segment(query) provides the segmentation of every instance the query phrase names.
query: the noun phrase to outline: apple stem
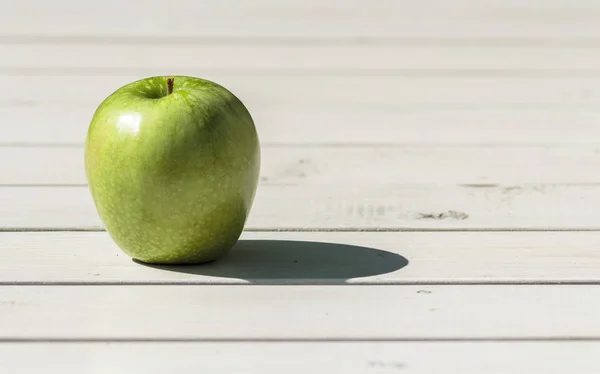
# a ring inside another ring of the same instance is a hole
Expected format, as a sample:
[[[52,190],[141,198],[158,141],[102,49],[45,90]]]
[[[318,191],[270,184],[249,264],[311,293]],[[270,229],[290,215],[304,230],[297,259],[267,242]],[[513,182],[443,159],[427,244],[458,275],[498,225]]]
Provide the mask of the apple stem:
[[[174,81],[174,77],[173,79],[172,77],[167,79],[168,95],[172,94],[173,90]]]

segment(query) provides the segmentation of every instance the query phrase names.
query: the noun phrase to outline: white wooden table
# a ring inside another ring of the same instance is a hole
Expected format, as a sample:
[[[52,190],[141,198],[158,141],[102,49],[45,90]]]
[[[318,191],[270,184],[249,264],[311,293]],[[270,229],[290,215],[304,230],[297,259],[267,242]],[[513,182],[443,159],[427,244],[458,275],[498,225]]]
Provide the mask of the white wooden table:
[[[600,2],[593,0],[478,1],[337,0],[129,1],[24,0],[5,4],[0,23],[0,373],[342,373],[600,373]],[[258,195],[241,241],[228,259],[201,267],[153,267],[134,263],[118,249],[103,230],[85,183],[82,148],[90,118],[99,102],[116,88],[135,79],[156,74],[186,74],[212,79],[233,90],[247,105],[255,118],[262,144],[263,161]]]

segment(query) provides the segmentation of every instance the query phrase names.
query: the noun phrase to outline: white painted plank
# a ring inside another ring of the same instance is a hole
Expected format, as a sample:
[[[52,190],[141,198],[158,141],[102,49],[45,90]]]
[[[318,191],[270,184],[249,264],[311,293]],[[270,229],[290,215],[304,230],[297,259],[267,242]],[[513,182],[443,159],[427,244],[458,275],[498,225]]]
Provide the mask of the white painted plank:
[[[438,185],[474,185],[470,187],[497,187],[493,185],[549,184],[587,184],[600,183],[600,174],[593,172],[600,169],[600,145],[570,146],[474,146],[470,147],[454,146],[351,146],[281,146],[265,144],[261,150],[261,184],[267,185],[326,186],[368,186],[433,184]],[[0,147],[0,160],[8,160],[0,164],[0,185],[87,185],[83,161],[83,146],[65,147],[16,147]]]
[[[49,44],[0,44],[0,70],[13,71],[29,71],[55,69],[78,69],[95,74],[104,74],[108,68],[113,75],[116,69],[121,69],[126,74],[185,74],[188,69],[254,72],[313,70],[333,74],[356,74],[362,71],[413,71],[422,73],[439,70],[448,74],[457,71],[467,75],[474,72],[493,74],[498,70],[521,74],[533,70],[532,75],[541,73],[546,75],[571,73],[577,75],[586,70],[598,71],[600,64],[600,52],[597,48],[575,47],[515,46],[428,46],[424,45],[410,46],[384,45],[363,46],[299,45],[294,46],[276,45],[234,45],[218,44],[202,45],[174,44],[160,45],[134,44],[106,44],[70,43]]]
[[[246,226],[249,230],[264,229],[339,229],[362,228],[414,229],[600,229],[600,185],[522,185],[479,188],[451,185],[374,185],[353,186],[333,185],[261,185],[258,189],[256,199]],[[0,228],[95,229],[103,228],[86,186],[36,187],[0,187]]]
[[[124,3],[117,0],[78,2],[71,0],[62,0],[49,3],[42,0],[25,0],[15,4],[10,11],[0,15],[0,35],[89,36],[117,36],[121,35],[162,37],[169,36],[261,38],[286,37],[316,38],[333,37],[346,39],[363,38],[509,38],[520,37],[552,39],[557,38],[598,38],[599,28],[600,8],[595,0],[552,0],[548,1],[538,0],[525,3],[515,0],[505,1],[491,0],[485,1],[463,0],[450,3],[440,0],[422,2],[385,0],[371,1],[363,0],[341,1],[336,0],[286,1],[263,0],[248,2],[242,0],[230,1],[225,5],[215,0],[196,2],[192,0],[177,0],[168,2],[135,0]]]
[[[599,168],[599,155],[595,147],[326,147],[288,147],[266,146],[263,150],[261,180],[256,201],[248,222],[248,228],[350,228],[354,227],[389,228],[597,228],[599,220],[598,199],[599,180],[593,171]],[[28,147],[0,147],[0,158],[13,161],[0,165],[1,185],[0,227],[8,228],[102,228],[86,186],[81,147],[32,148]],[[27,184],[56,185],[65,187],[16,187]]]
[[[487,143],[491,142],[520,143],[592,142],[600,135],[595,78],[535,78],[505,80],[498,78],[456,78],[358,77],[249,77],[201,72],[203,76],[217,80],[233,90],[245,101],[254,117],[263,142],[311,143],[316,141],[332,143],[358,142],[427,143]],[[112,90],[141,76],[104,77],[34,76],[4,77],[7,88],[0,93],[0,129],[3,143],[83,143],[90,119],[98,105]]]
[[[249,107],[255,121],[262,142],[298,144],[315,143],[345,144],[349,143],[438,144],[550,144],[597,143],[600,138],[600,109],[596,106],[541,108],[468,109],[420,108],[407,109],[402,107],[372,108],[345,106],[298,106],[266,105]],[[0,131],[3,135],[0,141],[4,144],[30,144],[83,143],[96,105],[85,104],[80,107],[75,106],[0,108]]]
[[[596,286],[549,285],[409,286],[268,286],[184,286],[130,286],[5,286],[0,288],[0,339],[288,339],[515,339],[600,338],[600,319],[596,318],[600,299],[600,289]]]
[[[12,232],[0,234],[0,285],[27,284],[284,284],[463,284],[600,283],[599,232],[437,232],[431,233],[393,232],[244,232],[240,240],[227,257],[215,263],[198,266],[148,266],[134,262],[117,247],[106,232]]]
[[[168,372],[195,374],[200,370],[206,370],[212,373],[230,373],[234,372],[276,374],[284,373],[299,374],[316,371],[324,373],[342,372],[348,374],[368,373],[381,374],[399,372],[411,374],[449,373],[464,374],[501,374],[523,372],[530,374],[562,374],[566,373],[595,374],[600,371],[600,362],[596,359],[600,344],[596,342],[494,342],[483,343],[465,342],[457,343],[437,342],[331,343],[289,343],[279,344],[258,342],[236,343],[157,343],[52,343],[6,344],[1,345],[0,371],[17,374],[38,372],[43,368],[43,372],[49,374],[78,373],[131,373],[162,374]]]
[[[597,122],[600,80],[592,77],[568,78],[447,77],[423,78],[388,76],[271,76],[267,75],[249,76],[221,73],[198,72],[203,76],[221,83],[237,94],[251,110],[264,141],[275,142],[385,142],[452,143],[503,142],[512,143],[581,142],[600,137],[600,126]],[[121,85],[143,77],[137,76],[5,76],[1,78],[7,89],[0,91],[0,129],[4,134],[1,141],[5,143],[82,143],[90,120],[96,108],[103,99]]]
[[[505,109],[576,108],[600,104],[600,78],[591,74],[577,77],[566,77],[535,76],[517,77],[508,75],[498,76],[447,76],[365,75],[353,74],[344,76],[339,73],[302,75],[259,73],[249,74],[192,69],[189,73],[218,82],[232,91],[251,108],[266,108],[270,106],[301,107],[334,107],[341,108],[354,107],[387,109],[398,108],[410,110],[437,109],[441,110],[478,109]],[[4,90],[0,90],[0,107],[5,108],[49,109],[57,106],[67,109],[83,108],[93,111],[102,100],[116,89],[130,82],[147,77],[145,74],[135,73],[131,75],[89,76],[59,75],[0,75]]]

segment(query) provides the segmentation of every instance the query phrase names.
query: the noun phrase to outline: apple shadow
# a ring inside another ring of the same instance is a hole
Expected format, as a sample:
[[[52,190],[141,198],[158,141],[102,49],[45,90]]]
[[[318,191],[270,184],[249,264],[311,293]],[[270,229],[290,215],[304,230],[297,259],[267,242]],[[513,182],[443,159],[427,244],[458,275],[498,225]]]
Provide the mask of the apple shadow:
[[[214,277],[241,279],[251,284],[297,284],[324,283],[339,284],[353,278],[375,276],[396,271],[408,265],[409,261],[404,257],[395,253],[373,248],[335,243],[279,240],[240,240],[226,257],[214,262],[198,265],[159,265],[136,262],[142,265],[167,271]]]

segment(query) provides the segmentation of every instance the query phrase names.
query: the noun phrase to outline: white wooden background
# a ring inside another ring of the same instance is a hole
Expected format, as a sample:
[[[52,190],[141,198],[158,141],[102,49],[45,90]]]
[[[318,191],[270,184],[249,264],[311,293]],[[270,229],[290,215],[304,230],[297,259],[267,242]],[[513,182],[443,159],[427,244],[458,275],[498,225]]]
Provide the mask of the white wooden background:
[[[240,372],[273,373],[337,372],[352,373],[598,373],[600,369],[600,64],[600,2],[593,0],[462,0],[450,2],[441,0],[231,0],[136,0],[124,1],[25,0],[2,3],[0,26],[0,373],[155,373]],[[88,123],[98,103],[118,87],[140,77],[181,73],[212,79],[228,87],[246,103],[256,121],[263,149],[261,184],[242,240],[227,261],[203,267],[166,268],[138,265],[121,253],[103,230],[85,183],[82,153]]]

